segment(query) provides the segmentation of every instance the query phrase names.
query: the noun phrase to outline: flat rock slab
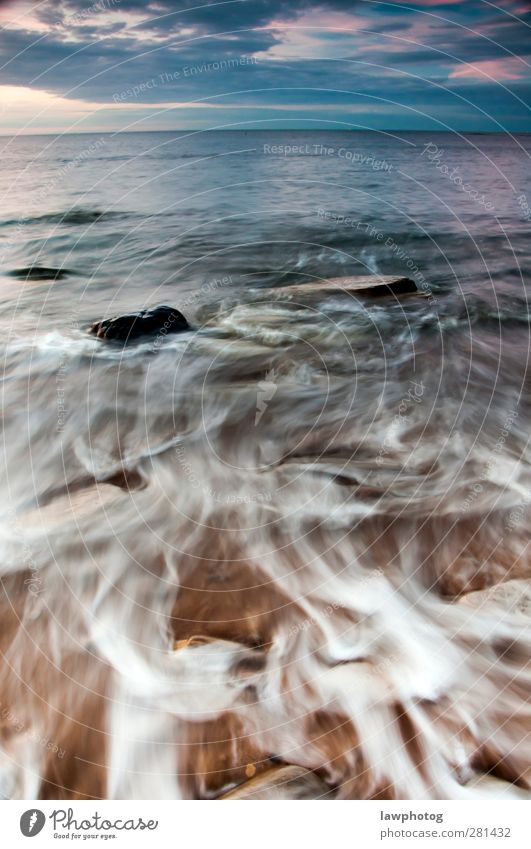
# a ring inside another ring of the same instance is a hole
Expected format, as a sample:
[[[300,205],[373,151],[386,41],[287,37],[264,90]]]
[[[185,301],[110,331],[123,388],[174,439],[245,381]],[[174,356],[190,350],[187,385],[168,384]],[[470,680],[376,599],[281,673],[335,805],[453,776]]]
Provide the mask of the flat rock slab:
[[[266,290],[268,294],[281,296],[346,292],[371,296],[422,294],[413,280],[406,277],[365,275],[367,276],[353,276],[332,278],[289,286]]]
[[[336,794],[311,771],[302,767],[294,765],[285,765],[266,770],[250,780],[217,798],[221,800],[272,800],[276,799],[285,800],[295,799],[304,800],[324,798],[332,798]],[[247,769],[254,766],[250,764]],[[252,770],[246,774],[251,774]]]

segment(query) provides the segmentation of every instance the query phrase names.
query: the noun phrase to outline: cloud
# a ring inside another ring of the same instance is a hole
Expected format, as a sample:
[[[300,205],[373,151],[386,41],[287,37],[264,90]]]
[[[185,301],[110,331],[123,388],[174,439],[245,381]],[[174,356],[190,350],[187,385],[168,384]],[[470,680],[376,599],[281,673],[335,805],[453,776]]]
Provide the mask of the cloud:
[[[456,66],[450,74],[449,78],[472,78],[484,81],[484,82],[495,81],[519,80],[529,76],[530,70],[529,66],[519,58],[515,57],[509,57],[502,59],[497,59],[477,61],[473,64],[467,64]]]
[[[368,123],[376,102],[394,103],[394,121],[417,127],[437,109],[446,116],[454,109],[456,125],[462,126],[464,114],[459,97],[466,89],[469,115],[493,107],[497,121],[510,114],[521,129],[531,128],[529,119],[514,96],[513,86],[523,100],[531,75],[520,58],[530,55],[529,29],[515,15],[522,14],[523,0],[507,0],[504,9],[476,0],[468,2],[369,3],[358,0],[221,0],[209,3],[137,0],[48,0],[35,4],[27,0],[0,5],[0,16],[6,28],[0,31],[0,84],[41,91],[62,101],[47,100],[49,115],[54,104],[62,123],[70,101],[73,115],[83,101],[87,106],[87,120],[102,119],[107,127],[119,92],[143,86],[141,100],[155,112],[175,106],[181,121],[193,121],[209,112],[191,105],[209,99],[218,113],[243,107],[250,117],[254,102],[257,120],[268,110],[287,111],[286,105],[323,115],[323,91],[334,108],[333,90],[349,91],[351,105],[365,109]],[[220,64],[220,69],[186,75],[185,68]],[[349,119],[344,102],[338,105],[338,120]],[[136,107],[145,118],[147,112],[135,94]],[[240,57],[253,57],[257,62],[239,65]],[[148,83],[165,74],[165,85]]]

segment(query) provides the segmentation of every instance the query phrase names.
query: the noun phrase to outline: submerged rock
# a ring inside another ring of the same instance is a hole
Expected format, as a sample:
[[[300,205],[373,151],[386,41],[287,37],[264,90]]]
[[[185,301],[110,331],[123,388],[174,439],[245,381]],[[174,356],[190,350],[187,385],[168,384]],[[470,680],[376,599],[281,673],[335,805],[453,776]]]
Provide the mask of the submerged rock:
[[[175,308],[167,306],[159,306],[154,308],[103,320],[94,323],[89,329],[90,333],[106,340],[119,341],[127,343],[152,334],[159,334],[163,336],[189,330],[190,326],[184,315]]]
[[[40,266],[31,266],[12,270],[8,272],[9,276],[15,277],[19,279],[39,281],[52,280],[57,280],[65,278],[71,273],[66,269],[62,269]]]

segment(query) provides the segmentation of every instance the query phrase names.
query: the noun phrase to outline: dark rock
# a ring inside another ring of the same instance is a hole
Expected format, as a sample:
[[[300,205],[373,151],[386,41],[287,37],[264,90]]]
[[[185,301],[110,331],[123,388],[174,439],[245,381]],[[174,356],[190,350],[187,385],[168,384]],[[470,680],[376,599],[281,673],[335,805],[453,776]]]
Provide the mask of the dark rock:
[[[127,343],[152,334],[158,334],[162,337],[168,334],[172,334],[189,330],[190,326],[184,315],[175,308],[167,306],[158,306],[158,307],[95,322],[89,329],[90,333],[103,339]]]
[[[13,270],[8,273],[9,275],[20,279],[27,280],[41,281],[48,280],[57,280],[65,278],[72,273],[65,269],[61,269],[39,266],[32,266]]]

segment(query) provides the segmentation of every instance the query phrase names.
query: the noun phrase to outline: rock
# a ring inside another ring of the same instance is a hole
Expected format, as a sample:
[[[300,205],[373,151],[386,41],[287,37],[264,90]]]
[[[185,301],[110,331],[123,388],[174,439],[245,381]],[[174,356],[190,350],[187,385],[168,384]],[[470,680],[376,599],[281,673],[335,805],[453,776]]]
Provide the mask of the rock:
[[[306,768],[290,764],[283,766],[278,766],[265,770],[258,775],[252,770],[253,764],[248,764],[245,773],[249,780],[218,797],[221,800],[287,800],[294,799],[303,800],[332,798],[336,795],[334,791],[312,772]]]
[[[334,294],[345,292],[371,296],[417,294],[422,294],[413,280],[405,277],[366,275],[368,276],[356,276],[332,278],[284,287],[267,290],[267,294],[273,296],[280,296],[330,293]]]
[[[463,604],[478,609],[484,614],[490,614],[496,610],[499,617],[503,612],[509,613],[513,616],[518,613],[525,615],[531,619],[531,581],[526,579],[511,579],[504,582],[498,583],[483,590],[472,591],[460,596],[457,600],[459,604]]]
[[[11,270],[8,274],[19,279],[39,281],[50,280],[57,280],[65,278],[72,273],[65,269],[59,269],[41,266],[32,266]]]
[[[167,306],[159,306],[154,308],[103,320],[94,323],[89,329],[90,333],[103,339],[127,343],[152,334],[159,334],[162,338],[166,335],[189,330],[190,326],[184,315],[175,308]]]

